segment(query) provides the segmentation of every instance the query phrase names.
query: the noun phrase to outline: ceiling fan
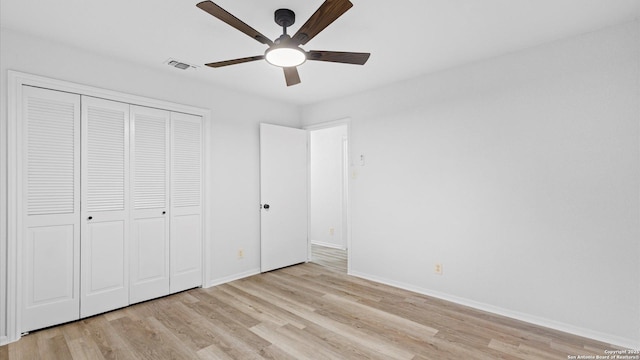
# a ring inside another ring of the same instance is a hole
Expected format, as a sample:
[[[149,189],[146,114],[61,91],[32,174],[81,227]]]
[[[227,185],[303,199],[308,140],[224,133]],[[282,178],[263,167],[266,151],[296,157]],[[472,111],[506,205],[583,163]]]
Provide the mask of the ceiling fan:
[[[297,67],[308,60],[364,65],[367,61],[371,53],[340,52],[312,50],[308,51],[303,50],[299,45],[304,45],[354,5],[348,0],[326,0],[298,31],[292,37],[287,34],[287,28],[295,23],[295,13],[288,9],[279,9],[275,11],[275,22],[283,28],[283,34],[277,39],[273,41],[268,38],[211,1],[201,1],[196,6],[201,9],[249,36],[262,44],[268,45],[268,49],[261,55],[204,64],[207,66],[215,68],[265,59],[270,64],[283,68],[287,87],[301,83]]]

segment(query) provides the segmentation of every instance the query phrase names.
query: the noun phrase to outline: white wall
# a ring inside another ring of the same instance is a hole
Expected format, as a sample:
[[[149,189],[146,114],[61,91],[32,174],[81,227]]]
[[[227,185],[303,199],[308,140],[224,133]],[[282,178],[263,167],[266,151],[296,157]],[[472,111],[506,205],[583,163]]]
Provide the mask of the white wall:
[[[346,139],[347,131],[347,124],[323,129],[310,131],[310,239],[312,243],[346,250],[346,240],[343,235],[343,139]]]
[[[127,63],[114,58],[89,52],[5,29],[1,29],[0,36],[0,189],[0,255],[4,255],[7,240],[6,225],[7,95],[7,70],[15,70],[96,87],[199,107],[212,109],[212,152],[208,154],[212,173],[208,181],[212,192],[207,200],[212,210],[206,220],[211,224],[212,234],[208,239],[210,252],[208,256],[211,271],[208,275],[212,284],[259,271],[260,263],[259,248],[259,122],[266,122],[296,127],[300,127],[300,111],[298,107],[224,89],[183,77],[177,70],[175,74],[150,70],[141,65]],[[4,273],[7,260],[3,256],[0,260],[0,302],[0,337],[5,334],[5,308],[4,304],[6,291]],[[243,259],[237,259],[237,248],[243,248],[246,253]]]
[[[303,108],[304,125],[350,117],[353,160],[364,153],[366,165],[353,168],[351,267],[352,273],[537,323],[635,348],[640,348],[640,26],[638,21],[407,81],[392,86]],[[443,263],[444,275],[434,275],[434,264]]]
[[[640,104],[640,25],[636,22],[400,83],[378,90],[306,107],[303,116],[307,124],[351,117],[353,155],[366,154],[366,165],[355,169],[357,176],[353,178],[351,267],[356,274],[448,298],[501,313],[638,348],[640,336]],[[7,69],[12,69],[118,91],[213,109],[211,166],[212,212],[209,216],[213,231],[210,241],[211,279],[221,281],[259,270],[258,122],[298,126],[299,108],[235,92],[128,63],[7,30],[0,31],[0,250],[6,246],[6,177]],[[444,264],[443,276],[432,274],[436,261]],[[245,249],[244,260],[235,259],[238,247]],[[0,283],[0,301],[4,301],[5,289]],[[0,307],[0,318],[5,320],[4,307]],[[0,257],[0,270],[7,262]],[[0,320],[0,337],[5,332]]]

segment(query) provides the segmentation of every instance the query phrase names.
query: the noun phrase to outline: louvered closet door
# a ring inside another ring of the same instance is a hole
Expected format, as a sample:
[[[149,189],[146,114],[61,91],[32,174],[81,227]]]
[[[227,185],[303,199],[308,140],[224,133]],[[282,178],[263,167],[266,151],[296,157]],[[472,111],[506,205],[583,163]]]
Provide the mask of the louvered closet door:
[[[167,213],[169,206],[169,131],[170,112],[161,110],[131,105],[131,142],[132,224],[130,280],[130,302],[135,303],[169,294],[169,217]]]
[[[129,305],[129,300],[129,220],[129,105],[122,103],[82,96],[82,238],[81,257],[82,263],[81,316],[85,317]]]
[[[21,332],[26,332],[79,318],[80,184],[80,96],[72,94],[24,86],[22,110],[22,151],[21,172],[22,225],[20,242],[23,253],[21,286],[23,290]]]
[[[202,285],[202,130],[202,118],[198,116],[175,113],[171,113],[171,224],[170,251],[171,263],[170,291],[173,293]]]

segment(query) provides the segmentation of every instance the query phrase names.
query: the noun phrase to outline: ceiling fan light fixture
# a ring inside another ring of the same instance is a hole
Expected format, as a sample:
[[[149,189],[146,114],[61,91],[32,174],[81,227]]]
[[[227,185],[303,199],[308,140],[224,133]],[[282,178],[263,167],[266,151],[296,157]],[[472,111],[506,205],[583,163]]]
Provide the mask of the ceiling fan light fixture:
[[[298,66],[302,64],[306,61],[306,53],[301,49],[297,47],[279,47],[275,46],[265,51],[265,58],[267,62],[275,66],[280,67],[294,67]]]
[[[287,28],[295,23],[295,14],[292,10],[283,8],[276,10],[274,14],[274,20],[283,30],[282,36],[273,41],[216,4],[209,0],[204,0],[197,4],[197,7],[245,34],[257,41],[268,46],[263,55],[247,57],[224,61],[220,61],[204,64],[209,67],[215,68],[261,60],[265,60],[270,64],[282,68],[284,73],[287,87],[301,83],[297,67],[307,60],[339,63],[364,65],[371,54],[367,53],[324,51],[315,50],[307,52],[300,48],[340,17],[353,6],[350,0],[324,0],[324,2],[298,30],[293,36],[287,35]]]

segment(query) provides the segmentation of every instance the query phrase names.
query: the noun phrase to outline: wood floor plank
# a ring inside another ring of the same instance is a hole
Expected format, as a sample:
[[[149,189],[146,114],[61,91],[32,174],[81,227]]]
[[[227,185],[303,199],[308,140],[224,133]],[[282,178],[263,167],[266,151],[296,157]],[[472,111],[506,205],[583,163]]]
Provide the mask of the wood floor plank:
[[[210,344],[210,339],[201,332],[195,331],[191,326],[191,321],[192,312],[179,301],[172,301],[168,303],[154,302],[152,301],[145,305],[154,314],[152,318],[157,320],[164,327],[178,338],[182,344],[192,351],[196,352]],[[165,311],[169,306],[173,311]]]
[[[218,312],[213,308],[202,302],[186,305],[191,309],[200,315],[199,325],[208,330],[213,336],[213,340],[215,345],[228,354],[235,358],[242,359],[259,359],[257,352],[262,348],[271,344],[268,341],[255,335],[248,329],[243,327],[231,319],[226,317]]]
[[[294,344],[307,343],[312,350],[310,358],[314,358],[318,354],[322,354],[330,359],[339,359],[347,357],[350,359],[366,359],[366,357],[357,356],[359,355],[357,351],[348,351],[348,349],[342,346],[338,346],[338,343],[331,341],[327,341],[327,339],[317,335],[318,333],[307,328],[301,330],[289,325],[286,325],[279,328],[278,332],[282,333],[294,342]]]
[[[236,297],[236,299],[261,314],[259,318],[263,321],[269,321],[281,325],[290,324],[300,328],[305,328],[307,321],[303,318],[282,307],[275,306],[260,296],[256,296],[245,291],[239,288],[234,284],[227,284],[223,285],[224,291]]]
[[[299,360],[291,355],[287,353],[276,345],[273,344],[261,350],[259,353],[264,359],[273,360]]]
[[[37,336],[34,336],[34,332],[23,337],[17,342],[8,345],[2,346],[8,348],[9,360],[28,360],[38,359],[38,353]]]
[[[291,336],[287,336],[287,332],[280,330],[284,328],[268,323],[262,323],[255,326],[250,329],[252,332],[276,345],[289,355],[297,359],[309,359],[314,358],[320,360],[327,360],[332,358],[319,349],[314,348],[310,342],[306,341],[300,343],[295,341]]]
[[[208,338],[210,345],[196,352],[200,358],[227,359],[227,358],[236,359],[240,359],[246,351],[244,343],[241,339],[237,339],[234,335],[227,332],[216,324],[221,320],[213,318],[210,318],[199,313],[192,308],[198,303],[193,303],[189,304],[185,304],[192,313],[190,327],[195,331],[200,333]]]
[[[197,351],[197,354],[200,359],[207,360],[215,359],[218,360],[235,360],[232,356],[228,354],[217,346],[213,344]]]
[[[346,328],[357,329],[357,332],[361,338],[369,340],[369,344],[390,344],[403,350],[403,356],[422,354],[431,354],[448,355],[444,357],[449,358],[447,351],[443,351],[443,346],[437,347],[436,342],[438,341],[434,336],[433,338],[425,337],[416,338],[415,334],[408,331],[401,333],[397,332],[380,325],[380,323],[373,321],[364,316],[341,311],[336,308],[331,308],[327,307],[315,312],[320,316],[335,322]],[[451,358],[459,358],[459,354],[453,352]],[[383,353],[392,356],[392,355],[381,350],[377,350]],[[384,331],[379,330],[384,329]]]
[[[429,337],[435,336],[438,332],[438,330],[428,326],[414,322],[410,319],[401,317],[384,311],[369,307],[361,303],[352,301],[330,294],[325,294],[323,298],[333,303],[345,311],[354,314],[359,314],[369,320],[379,324],[382,327],[399,332],[406,331],[418,338]]]
[[[271,288],[266,286],[261,287],[256,284],[245,282],[235,286],[242,286],[242,289],[256,296],[260,296],[270,302],[282,307],[286,307],[291,312],[317,325],[324,327],[345,337],[354,342],[366,347],[375,349],[378,352],[386,355],[390,358],[397,359],[410,359],[414,355],[393,344],[388,344],[380,342],[369,334],[363,332],[356,328],[352,327],[323,315],[319,314],[317,310],[311,307],[301,303],[296,299],[282,298],[277,292],[273,292]],[[264,282],[259,282],[264,285]]]
[[[72,358],[77,359],[95,359],[100,360],[105,359],[100,350],[95,344],[96,343],[86,341],[84,338],[69,340],[68,342],[70,353]]]
[[[375,349],[379,353],[384,354],[393,359],[410,359],[415,355],[394,344],[381,342],[370,334],[361,331],[357,327],[352,327],[329,317],[322,315],[316,310],[302,304],[296,300],[280,298],[277,294],[273,294],[270,290],[265,287],[260,287],[255,284],[249,284],[245,282],[234,286],[241,286],[243,290],[258,296],[262,297],[270,302],[286,308],[293,313],[305,319],[339,334],[362,346]]]
[[[77,321],[79,322],[62,325],[60,328],[68,345],[72,358],[83,359],[94,359],[103,360],[104,358],[98,346],[88,335],[88,331],[83,321]]]
[[[348,264],[347,261],[347,250],[332,248],[315,244],[311,244],[311,261],[321,265],[328,269],[344,273],[346,273]]]
[[[325,278],[316,276],[301,275],[297,273],[291,273],[290,269],[285,269],[288,271],[284,271],[273,273],[282,279],[288,279],[289,281],[294,283],[299,287],[307,289],[315,289],[319,290],[323,293],[329,293],[354,300],[367,299],[373,301],[380,301],[381,297],[369,294],[366,290],[362,292],[359,287],[353,285],[350,287],[345,287],[343,283],[338,283],[329,278]],[[303,278],[303,283],[299,280]]]
[[[54,359],[59,359],[72,358],[69,348],[65,339],[63,335],[59,333],[53,336],[47,336],[50,334],[37,333],[38,338],[37,342],[39,351],[39,359],[45,360]]]
[[[232,319],[244,327],[249,328],[258,324],[260,321],[246,314],[223,300],[226,296],[224,294],[220,294],[222,291],[218,289],[206,289],[201,292],[194,293],[194,296],[202,301],[206,302],[208,306],[216,309],[220,314]]]
[[[104,358],[110,360],[129,358],[137,360],[142,359],[138,354],[124,339],[129,334],[123,333],[119,333],[112,327],[110,322],[103,316],[98,315],[94,317],[76,322],[85,326],[88,334],[86,338],[97,346]]]
[[[303,330],[308,334],[317,338],[340,350],[343,358],[350,359],[362,359],[383,360],[388,358],[385,355],[381,354],[370,348],[359,346],[353,343],[344,337],[323,327],[313,324],[311,324]]]
[[[307,263],[254,276],[207,289],[194,289],[70,323],[33,332],[17,342],[0,347],[0,360],[29,359],[131,359],[135,360],[154,359],[275,359],[279,360],[330,359],[377,359],[452,360],[463,359],[486,360],[567,359],[569,355],[596,356],[619,347],[530,324],[355,277],[316,263]]]
[[[154,317],[151,317],[146,319],[149,328],[162,337],[162,341],[165,346],[172,350],[176,349],[180,349],[180,351],[175,351],[176,356],[171,356],[171,358],[179,359],[196,358],[198,349],[194,349],[194,348],[186,345],[190,342],[183,342],[180,336],[181,334],[177,332],[173,332],[174,328],[167,328],[164,324]],[[190,340],[191,336],[185,337]]]
[[[132,347],[136,349],[136,353],[144,359],[152,360],[171,359],[188,359],[194,357],[183,347],[171,347],[166,336],[152,328],[149,322],[144,320],[133,320],[128,317],[123,317],[109,322],[119,333],[126,334],[125,341]]]

